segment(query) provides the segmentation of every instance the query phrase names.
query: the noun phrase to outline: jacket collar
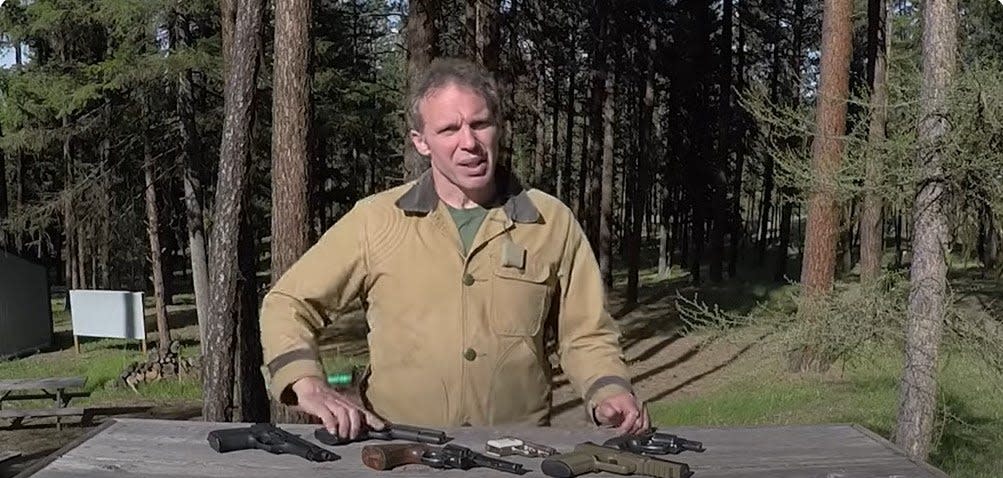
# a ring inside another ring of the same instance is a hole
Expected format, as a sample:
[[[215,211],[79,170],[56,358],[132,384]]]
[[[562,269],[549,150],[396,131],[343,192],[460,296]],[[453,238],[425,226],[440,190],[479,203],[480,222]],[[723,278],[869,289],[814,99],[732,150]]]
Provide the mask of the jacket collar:
[[[506,169],[498,166],[495,173],[499,202],[504,202],[503,209],[511,221],[521,223],[534,223],[539,221],[540,213],[533,203],[517,178]],[[434,187],[431,167],[418,178],[413,186],[394,203],[405,212],[416,214],[427,214],[436,208],[439,198]]]

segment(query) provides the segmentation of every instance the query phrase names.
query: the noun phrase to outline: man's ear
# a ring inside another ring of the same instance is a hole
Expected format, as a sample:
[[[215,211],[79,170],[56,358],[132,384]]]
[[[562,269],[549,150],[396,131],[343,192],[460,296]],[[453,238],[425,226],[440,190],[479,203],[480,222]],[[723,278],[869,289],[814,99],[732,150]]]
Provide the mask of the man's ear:
[[[425,156],[429,156],[430,150],[425,140],[424,135],[414,130],[410,130],[410,136],[416,150],[420,155]]]

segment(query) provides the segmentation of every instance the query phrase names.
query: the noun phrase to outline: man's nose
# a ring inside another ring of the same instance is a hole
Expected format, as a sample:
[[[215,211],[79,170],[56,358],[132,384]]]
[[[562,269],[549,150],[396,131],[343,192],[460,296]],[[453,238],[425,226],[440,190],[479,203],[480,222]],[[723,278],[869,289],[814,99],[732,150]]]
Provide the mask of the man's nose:
[[[477,142],[472,129],[469,125],[465,125],[459,129],[459,146],[464,149],[470,150],[476,148]]]

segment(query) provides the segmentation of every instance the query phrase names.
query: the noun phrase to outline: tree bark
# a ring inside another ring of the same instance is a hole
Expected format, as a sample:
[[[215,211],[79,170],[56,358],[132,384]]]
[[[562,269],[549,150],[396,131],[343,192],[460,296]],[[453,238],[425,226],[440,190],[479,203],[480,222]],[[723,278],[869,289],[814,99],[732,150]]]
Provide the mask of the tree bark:
[[[573,148],[573,134],[575,118],[575,92],[576,68],[573,63],[568,66],[568,82],[567,101],[565,110],[566,118],[565,141],[565,151],[563,164],[560,171],[558,187],[560,192],[558,197],[570,204],[572,200],[571,179]]]
[[[185,70],[179,73],[176,107],[179,118],[178,124],[181,141],[177,163],[182,177],[186,223],[188,236],[193,288],[195,300],[201,352],[204,356],[206,352],[208,310],[210,297],[205,232],[205,224],[201,182],[198,173],[198,166],[202,161],[202,149],[195,120],[195,103],[192,87],[192,70]],[[176,41],[179,47],[184,48],[190,46],[188,19],[180,18],[176,25]]]
[[[860,239],[860,275],[862,281],[872,281],[880,275],[883,247],[882,214],[882,199],[877,189],[881,181],[882,167],[882,156],[878,152],[886,137],[888,91],[887,82],[887,53],[889,46],[886,40],[889,36],[891,25],[887,20],[887,7],[886,0],[868,0],[868,52],[869,66],[868,73],[871,92],[869,106],[871,115],[869,125],[868,140],[870,144],[865,170],[864,195],[859,225]]]
[[[228,55],[230,61],[225,85],[223,134],[220,149],[220,161],[209,250],[210,266],[210,310],[207,326],[207,355],[203,365],[204,419],[210,421],[230,421],[232,416],[234,373],[234,363],[238,282],[239,273],[237,261],[242,199],[244,194],[249,156],[255,87],[258,65],[258,52],[263,0],[238,0],[236,24],[233,32],[232,49]]]
[[[900,387],[896,434],[896,441],[912,459],[926,460],[930,450],[936,407],[937,387],[936,372],[947,298],[947,277],[948,267],[946,257],[950,235],[945,210],[947,189],[944,183],[943,157],[945,145],[950,130],[948,96],[952,84],[957,58],[957,0],[929,0],[923,4],[923,32],[922,37],[923,65],[918,132],[920,147],[914,163],[919,179],[913,208],[912,259],[910,270],[910,288],[906,330],[906,360]]]
[[[611,287],[613,282],[611,253],[613,234],[612,228],[613,216],[613,196],[614,162],[613,154],[614,150],[613,120],[614,116],[614,73],[607,69],[605,73],[605,92],[602,113],[602,127],[603,133],[602,148],[600,194],[599,263],[602,278],[607,287]]]
[[[808,200],[808,220],[805,243],[805,259],[802,267],[801,282],[805,292],[810,296],[827,293],[831,288],[834,280],[838,226],[838,205],[836,201],[836,179],[842,158],[849,83],[849,65],[852,48],[852,17],[853,4],[852,0],[825,0],[824,4],[819,97],[816,109],[816,135],[813,141],[811,165],[812,185]]]
[[[5,150],[0,149],[0,247],[9,248],[11,239],[8,234],[8,228],[5,222],[9,216],[8,184],[9,182],[7,171],[7,164],[8,156]],[[2,127],[0,129],[0,137],[3,137]]]
[[[537,81],[534,111],[535,115],[535,143],[533,159],[533,178],[532,183],[535,188],[543,188],[545,163],[547,150],[545,124],[546,124],[545,113],[545,103],[544,99],[545,91],[545,71],[541,60],[536,60]]]
[[[411,88],[411,82],[419,78],[433,59],[439,55],[438,42],[438,31],[435,26],[434,19],[438,11],[439,5],[438,0],[411,0],[409,4],[409,11],[405,27],[405,35],[407,51],[407,84]],[[404,158],[405,180],[411,180],[417,178],[428,166],[428,160],[417,153],[409,137],[405,137],[404,144]]]
[[[487,71],[497,74],[500,52],[499,0],[474,0],[476,4],[476,46],[478,62],[484,66]]]
[[[731,166],[731,141],[732,137],[731,106],[732,68],[732,27],[733,5],[731,0],[722,0],[722,29],[720,40],[721,63],[719,70],[719,88],[720,92],[719,105],[718,149],[716,153],[717,165],[713,174],[714,179],[711,193],[714,201],[714,224],[711,232],[709,269],[708,274],[712,282],[721,282],[723,278],[724,246],[725,231],[734,228],[730,226],[727,196],[729,188],[728,171]]]
[[[72,289],[81,289],[81,284],[77,262],[78,258],[77,251],[77,229],[75,217],[74,202],[75,192],[74,175],[75,171],[71,135],[67,135],[63,142],[63,159],[66,174],[64,186],[65,190],[64,207],[63,213],[64,217],[64,243],[66,251],[66,260],[65,264],[67,285]],[[63,130],[67,130],[69,126],[69,117],[63,116],[62,121]],[[67,295],[66,307],[69,307],[69,299]]]
[[[730,278],[735,278],[737,274],[739,251],[741,244],[741,239],[747,234],[741,211],[741,201],[746,143],[745,145],[746,127],[744,120],[739,119],[738,124],[738,131],[735,136],[742,141],[736,147],[735,153],[736,157],[736,164],[732,180],[732,190],[734,195],[731,214],[732,228],[730,238],[730,244],[728,274]],[[746,43],[745,30],[740,20],[737,25],[739,30],[737,50],[738,54],[738,71],[737,90],[744,93],[746,64],[744,48]]]
[[[164,294],[164,285],[162,253],[159,229],[159,214],[157,200],[152,149],[149,140],[149,128],[145,127],[142,136],[144,159],[143,163],[144,183],[145,187],[144,192],[148,237],[150,245],[150,257],[155,303],[155,307],[158,335],[158,349],[163,353],[167,351],[171,340]],[[145,117],[150,117],[145,98],[143,108]]]
[[[310,135],[312,120],[311,87],[311,0],[289,0],[277,3],[275,11],[275,51],[272,136],[272,155],[271,276],[273,284],[292,266],[309,247],[308,195],[310,182],[308,175]],[[272,413],[274,421],[285,423],[310,423],[308,415],[295,412],[278,402],[272,401]]]

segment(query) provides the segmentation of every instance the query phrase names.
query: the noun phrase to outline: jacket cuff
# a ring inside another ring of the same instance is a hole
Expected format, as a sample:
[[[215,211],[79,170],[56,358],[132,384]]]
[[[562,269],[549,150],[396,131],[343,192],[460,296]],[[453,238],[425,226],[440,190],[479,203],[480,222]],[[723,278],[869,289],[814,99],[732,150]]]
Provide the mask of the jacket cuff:
[[[312,350],[299,349],[287,352],[277,356],[266,366],[271,377],[267,384],[269,392],[274,399],[287,406],[296,405],[299,401],[290,386],[303,377],[317,377],[325,381],[326,377],[322,365],[317,356]]]
[[[601,425],[596,419],[594,414],[596,407],[606,399],[621,394],[634,392],[630,383],[626,378],[617,376],[603,376],[594,381],[586,393],[584,398],[587,405],[586,410],[590,422],[597,426]]]

